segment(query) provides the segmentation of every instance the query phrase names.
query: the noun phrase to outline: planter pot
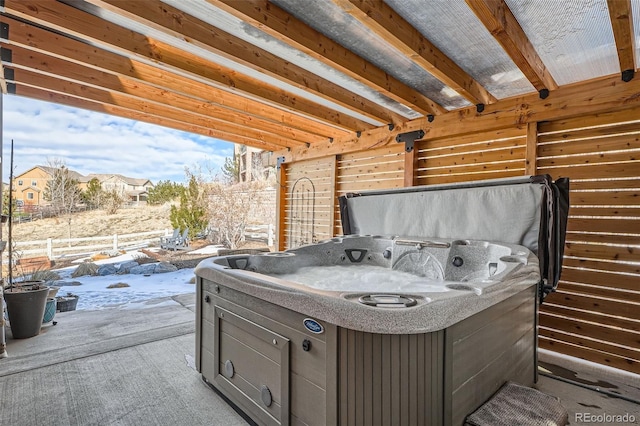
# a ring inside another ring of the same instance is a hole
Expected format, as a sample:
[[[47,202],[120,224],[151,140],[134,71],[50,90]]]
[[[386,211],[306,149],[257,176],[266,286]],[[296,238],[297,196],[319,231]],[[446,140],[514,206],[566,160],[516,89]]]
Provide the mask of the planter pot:
[[[44,324],[51,322],[54,318],[56,310],[56,299],[52,297],[48,297],[46,301],[45,310],[42,322]]]
[[[53,286],[49,286],[49,291],[48,298],[55,298],[60,288],[61,287]]]
[[[9,288],[4,290],[4,298],[6,303],[8,316],[13,337],[17,339],[29,338],[39,334],[45,310],[49,288],[43,285],[43,282],[31,282],[27,283],[21,283],[20,287]]]
[[[56,296],[57,304],[57,311],[61,312],[74,311],[76,308],[79,296],[68,293],[67,296]]]

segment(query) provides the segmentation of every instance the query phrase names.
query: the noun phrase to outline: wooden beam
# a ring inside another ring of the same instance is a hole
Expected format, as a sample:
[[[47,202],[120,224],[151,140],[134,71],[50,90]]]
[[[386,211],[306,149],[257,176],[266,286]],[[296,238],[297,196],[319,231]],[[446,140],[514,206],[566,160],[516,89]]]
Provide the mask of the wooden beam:
[[[290,111],[316,118],[324,122],[345,130],[353,131],[367,126],[367,124],[355,118],[303,98],[296,96],[291,93],[253,78],[240,74],[233,70],[220,65],[112,23],[107,23],[99,18],[59,2],[40,0],[5,0],[5,12],[19,18],[73,37],[95,46],[104,47],[108,50],[115,51],[128,58],[135,58],[154,66],[167,67],[171,72],[188,75],[224,90],[242,94],[253,99],[257,98],[274,105],[279,105]]]
[[[266,135],[275,135],[289,141],[282,146],[289,147],[305,145],[309,142],[322,139],[316,136],[269,121],[245,115],[223,108],[216,104],[193,100],[189,97],[132,80],[125,77],[111,74],[36,52],[31,52],[21,47],[13,46],[11,67],[59,77],[69,81],[131,96],[136,99],[149,101],[177,108],[187,115],[192,114],[211,119],[215,123],[219,123],[216,128],[225,128],[229,122],[244,127],[261,131]]]
[[[417,162],[417,147],[413,147],[415,148],[408,152],[405,149],[404,158],[404,187],[409,187],[414,186],[416,181],[415,176],[415,170]]]
[[[63,94],[67,94],[82,99],[109,104],[132,110],[142,111],[148,114],[209,128],[219,130],[225,134],[241,136],[253,140],[253,144],[247,144],[260,148],[272,150],[283,146],[288,142],[286,138],[270,135],[263,132],[228,123],[222,123],[204,116],[199,116],[194,114],[188,115],[179,109],[156,102],[142,101],[131,96],[116,92],[112,92],[81,84],[64,80],[59,78],[22,69],[15,69],[16,83]]]
[[[334,41],[315,30],[277,6],[267,0],[252,0],[248,1],[226,0],[206,0],[211,4],[229,13],[246,22],[250,23],[271,36],[340,71],[352,78],[384,94],[394,100],[408,106],[412,109],[425,115],[432,114],[437,115],[445,113],[445,109],[432,100],[386,73],[378,67],[355,54]],[[397,125],[400,121],[388,121]]]
[[[216,87],[145,63],[94,47],[88,47],[85,43],[3,16],[0,19],[0,24],[8,25],[10,29],[6,43],[49,55],[72,62],[139,81],[148,83],[156,87],[183,94],[202,101],[212,102],[238,112],[238,113],[279,122],[285,126],[305,131],[317,136],[334,137],[347,136],[347,132],[317,121],[256,100],[244,97],[237,93],[229,92]]]
[[[528,122],[527,125],[526,144],[525,157],[525,175],[537,175],[537,164],[538,132],[538,122]]]
[[[302,90],[313,94],[342,107],[358,113],[370,119],[383,123],[394,122],[394,115],[385,107],[367,99],[336,84],[274,54],[249,43],[235,36],[157,0],[135,1],[124,2],[120,0],[88,0],[88,2],[155,29],[179,40],[189,38],[189,44],[201,48]],[[364,122],[357,130],[369,129],[376,126]]]
[[[53,92],[48,89],[44,89],[23,85],[17,82],[16,89],[16,95],[29,98],[68,106],[72,107],[126,118],[200,135],[223,140],[228,142],[248,145],[254,143],[262,143],[250,138],[230,134],[214,129],[195,125],[149,114],[139,111],[79,98],[59,93]],[[275,146],[271,146],[267,144],[263,144],[263,149],[272,150],[278,148]]]
[[[612,76],[603,77],[584,82],[563,86],[556,90],[546,99],[542,99],[535,93],[503,100],[487,106],[481,114],[473,107],[455,110],[438,117],[431,123],[425,118],[410,121],[389,130],[387,126],[364,132],[358,137],[349,137],[315,144],[308,148],[296,148],[288,152],[277,153],[285,157],[287,162],[372,149],[395,143],[396,134],[423,129],[426,133],[422,140],[429,140],[453,136],[461,136],[483,131],[513,128],[523,128],[527,123],[566,119],[591,114],[619,111],[640,106],[640,79],[624,83],[617,74]]]
[[[554,90],[559,88],[511,11],[503,0],[465,0],[467,4],[493,36],[502,46],[514,62],[532,84],[539,91],[543,89]]]
[[[617,50],[620,65],[620,69],[623,74],[622,79],[628,78],[630,80],[634,75],[636,66],[635,55],[635,48],[632,13],[631,0],[607,0],[607,4]]]
[[[389,6],[382,1],[362,0],[332,0],[336,4],[395,48],[442,82],[474,104],[488,104],[496,102],[496,98],[492,95],[481,85],[427,39]]]

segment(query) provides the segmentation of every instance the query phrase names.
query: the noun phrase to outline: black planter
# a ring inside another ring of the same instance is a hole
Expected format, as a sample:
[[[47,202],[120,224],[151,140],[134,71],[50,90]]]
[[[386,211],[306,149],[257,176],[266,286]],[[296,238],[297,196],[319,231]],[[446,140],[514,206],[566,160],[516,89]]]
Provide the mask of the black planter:
[[[20,339],[32,337],[39,334],[45,309],[49,288],[41,283],[24,284],[19,287],[5,289],[4,293],[4,297],[7,307],[7,311],[13,338]]]
[[[56,310],[59,312],[63,312],[72,311],[76,310],[76,307],[78,302],[79,296],[68,293],[67,296],[57,296],[56,299],[57,303],[56,304]]]

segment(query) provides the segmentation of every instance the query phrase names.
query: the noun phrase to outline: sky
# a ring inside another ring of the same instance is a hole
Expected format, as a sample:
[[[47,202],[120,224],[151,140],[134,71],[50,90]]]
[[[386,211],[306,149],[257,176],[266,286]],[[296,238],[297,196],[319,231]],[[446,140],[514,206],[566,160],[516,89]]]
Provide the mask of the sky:
[[[36,165],[47,165],[61,159],[67,167],[84,175],[91,173],[109,174],[114,173],[129,177],[150,179],[154,184],[163,179],[181,183],[186,181],[185,166],[192,170],[199,166],[219,173],[226,157],[233,157],[233,144],[215,139],[127,119],[12,95],[3,95],[3,182],[9,182],[10,142],[14,139],[14,175],[20,174]]]

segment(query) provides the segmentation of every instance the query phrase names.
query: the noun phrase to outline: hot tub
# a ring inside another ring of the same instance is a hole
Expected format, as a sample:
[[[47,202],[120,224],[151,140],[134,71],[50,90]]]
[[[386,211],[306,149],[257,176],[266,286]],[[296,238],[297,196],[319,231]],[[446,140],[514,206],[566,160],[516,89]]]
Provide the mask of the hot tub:
[[[528,386],[534,382],[536,371],[536,329],[538,300],[554,283],[548,280],[558,266],[556,254],[539,234],[555,235],[562,227],[557,225],[558,215],[553,215],[553,233],[542,205],[556,204],[546,191],[554,186],[548,181],[527,181],[525,193],[536,195],[535,211],[526,225],[506,232],[519,235],[517,241],[510,237],[499,240],[452,238],[441,229],[428,238],[423,234],[394,233],[416,228],[412,222],[401,219],[410,226],[394,224],[379,227],[386,235],[348,235],[283,252],[218,257],[202,261],[197,268],[197,366],[206,381],[258,424],[300,424],[315,425],[462,424],[466,415],[475,410],[508,379]],[[521,181],[496,184],[493,180],[490,185],[437,188],[430,195],[453,192],[450,203],[493,198],[486,193],[506,188],[522,203]],[[345,231],[367,229],[371,214],[360,220],[356,209],[348,211],[349,200],[343,200],[342,220]],[[402,206],[402,194],[412,197],[435,189],[389,193]],[[462,231],[474,236],[478,234],[460,225]]]

